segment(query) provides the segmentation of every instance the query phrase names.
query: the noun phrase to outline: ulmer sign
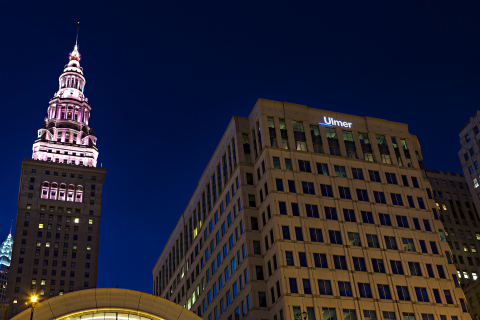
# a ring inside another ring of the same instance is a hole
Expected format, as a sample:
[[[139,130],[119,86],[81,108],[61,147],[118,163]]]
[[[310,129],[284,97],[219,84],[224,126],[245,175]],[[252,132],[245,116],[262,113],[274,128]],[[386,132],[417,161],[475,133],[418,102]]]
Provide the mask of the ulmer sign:
[[[330,117],[325,117],[324,115],[324,122],[320,122],[319,124],[321,125],[328,126],[338,126],[346,128],[351,128],[352,124],[351,122],[348,122],[336,120]]]

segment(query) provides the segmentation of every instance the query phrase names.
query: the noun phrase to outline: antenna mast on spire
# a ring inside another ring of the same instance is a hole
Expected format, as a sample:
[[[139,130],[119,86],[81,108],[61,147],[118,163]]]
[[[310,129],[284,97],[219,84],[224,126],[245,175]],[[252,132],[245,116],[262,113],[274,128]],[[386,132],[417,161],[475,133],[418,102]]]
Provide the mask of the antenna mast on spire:
[[[78,37],[79,27],[79,23],[78,21],[77,31],[76,42],[76,46],[78,43]]]

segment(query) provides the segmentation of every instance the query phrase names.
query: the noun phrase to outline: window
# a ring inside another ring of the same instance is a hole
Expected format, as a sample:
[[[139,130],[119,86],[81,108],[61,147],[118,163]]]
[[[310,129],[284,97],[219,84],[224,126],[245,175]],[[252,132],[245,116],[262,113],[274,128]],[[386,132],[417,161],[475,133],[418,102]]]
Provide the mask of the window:
[[[419,205],[419,208],[422,209],[426,209],[423,198],[421,197],[417,197],[417,201]]]
[[[375,310],[365,310],[363,311],[364,315],[364,320],[376,320],[377,318]]]
[[[392,268],[392,273],[395,274],[404,274],[403,271],[402,262],[400,261],[390,260],[390,265]]]
[[[386,179],[388,184],[393,184],[398,185],[398,184],[395,173],[390,173],[386,172],[385,175],[386,175]]]
[[[296,240],[299,241],[304,241],[303,236],[302,228],[300,227],[295,227]]]
[[[319,294],[322,295],[333,295],[331,284],[331,281],[329,280],[318,280]]]
[[[407,313],[403,312],[403,320],[415,320],[415,318],[414,313]]]
[[[409,251],[414,252],[416,251],[415,248],[414,244],[413,239],[409,238],[402,238],[403,247],[405,251]]]
[[[352,199],[349,187],[345,187],[339,186],[339,194],[341,199]]]
[[[423,221],[425,229],[425,231],[432,231],[430,224],[428,220],[424,219]]]
[[[289,227],[287,226],[282,226],[283,239],[290,240],[291,238],[290,239]]]
[[[375,248],[380,248],[379,241],[377,235],[369,234],[366,235],[368,247]]]
[[[391,193],[392,204],[394,205],[403,206],[403,202],[402,198],[400,194]]]
[[[363,223],[374,224],[374,221],[372,212],[362,211],[361,210],[361,214]]]
[[[355,271],[362,271],[366,272],[367,271],[366,268],[365,259],[361,257],[353,257],[353,263]]]
[[[405,228],[409,228],[409,226],[408,221],[406,216],[402,216],[396,215],[397,225],[400,227]]]
[[[347,296],[351,297],[353,296],[351,288],[350,282],[348,282],[338,281],[338,284],[340,296]]]
[[[289,171],[293,171],[293,167],[292,164],[291,159],[285,159],[285,169]],[[289,147],[285,148],[288,149],[288,148]]]
[[[311,228],[309,229],[311,241],[314,242],[323,242],[323,239],[322,230],[320,229]]]
[[[361,243],[359,233],[348,232],[348,235],[349,245],[354,246],[361,246]]]
[[[410,273],[413,276],[423,276],[420,268],[420,264],[417,262],[408,262]]]
[[[381,225],[390,226],[392,226],[391,219],[390,221],[390,216],[387,214],[383,214],[379,213],[379,217]]]
[[[322,308],[323,320],[337,320],[337,318],[335,308]],[[281,320],[283,320],[282,318]]]
[[[356,189],[357,197],[359,201],[364,201],[368,202],[369,200],[367,190],[361,189]]]
[[[313,182],[308,182],[302,181],[302,186],[304,195],[305,194],[310,194],[315,195],[315,191]],[[330,187],[331,189],[331,186]]]
[[[417,298],[418,301],[421,302],[429,302],[429,298],[427,293],[426,288],[415,287],[415,291]]]
[[[407,200],[410,208],[415,208],[415,203],[414,205],[413,197],[409,195],[407,195]]]
[[[317,205],[313,205],[307,204],[305,205],[307,217],[310,217],[319,218],[319,214]],[[334,207],[333,209],[335,209]]]
[[[298,161],[299,167],[299,171],[304,172],[311,172],[311,168],[310,163],[309,161],[299,160]]]
[[[419,186],[418,179],[415,177],[411,177],[413,187],[415,188],[419,188]]]
[[[364,180],[363,170],[360,168],[351,168],[352,172],[352,175],[354,179],[360,180]]]
[[[374,194],[375,202],[378,203],[386,204],[386,200],[384,192],[374,191]]]
[[[342,166],[334,165],[335,175],[337,177],[345,177],[345,178],[347,177],[346,172],[346,170],[344,166]]]
[[[326,254],[313,253],[314,259],[314,261],[315,267],[320,268],[328,268],[327,257],[326,259]]]
[[[411,299],[409,294],[408,287],[406,286],[396,286],[396,288],[399,300],[404,301],[411,301]]]
[[[293,293],[298,293],[298,290],[296,278],[289,278],[290,292]]]
[[[280,163],[280,159],[277,157],[273,157],[273,162],[275,170],[276,169],[281,169]]]
[[[323,163],[316,163],[317,169],[318,174],[323,175],[329,175],[328,166],[327,164]]]
[[[365,298],[372,298],[372,294],[370,284],[368,283],[358,283],[358,286],[360,297]]]
[[[431,251],[432,249],[432,254],[439,254],[436,244],[436,242],[432,241],[430,241]]]
[[[326,219],[334,220],[338,220],[336,209],[335,207],[324,207]],[[307,217],[308,215],[308,207],[307,209]],[[318,217],[318,212],[317,214],[317,219]],[[316,208],[316,205],[315,206]]]
[[[379,273],[386,273],[386,271],[384,263],[382,259],[375,259],[373,258],[371,259],[374,272]]]
[[[329,233],[330,243],[335,244],[343,244],[342,241],[341,235],[340,231],[330,230],[329,229]]]
[[[432,289],[433,291],[434,296],[436,304],[437,303],[442,304],[442,301],[440,295],[439,289]]]
[[[370,181],[375,182],[381,182],[379,171],[368,170],[369,175],[370,179]]]
[[[384,236],[385,241],[387,249],[398,250],[398,248],[396,242],[395,237],[388,236]]]
[[[350,209],[343,209],[343,212],[345,221],[352,222],[356,222],[356,219],[354,210]]]
[[[377,284],[377,286],[380,300],[381,299],[392,299],[388,284]]]
[[[300,267],[308,267],[307,262],[306,253],[304,252],[299,252],[299,257]]]
[[[333,255],[333,257],[335,269],[345,270],[349,270],[347,268],[346,260],[345,256],[343,256]]]
[[[279,211],[281,215],[287,215],[286,203],[284,202],[279,202]]]
[[[322,196],[327,197],[333,197],[333,193],[332,186],[330,185],[320,184],[320,187]]]
[[[288,180],[288,184],[289,192],[294,193],[296,193],[296,189],[294,180]]]
[[[303,286],[304,290],[304,294],[312,294],[310,283],[309,279],[302,279]]]
[[[282,191],[283,193],[284,189],[283,184],[283,180],[281,179],[276,179],[276,185],[277,191]]]
[[[437,272],[438,270],[439,277],[445,279],[446,277],[444,272],[443,267],[442,265],[438,265],[436,266],[437,268]]]
[[[299,210],[298,203],[291,203],[292,213],[293,216],[299,216]]]

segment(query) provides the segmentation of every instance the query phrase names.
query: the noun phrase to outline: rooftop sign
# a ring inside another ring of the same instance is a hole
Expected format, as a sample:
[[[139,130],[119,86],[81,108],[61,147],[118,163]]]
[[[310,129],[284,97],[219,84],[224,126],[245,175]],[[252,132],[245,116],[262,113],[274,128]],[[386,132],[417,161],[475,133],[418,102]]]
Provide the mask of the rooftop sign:
[[[320,122],[319,124],[321,125],[328,126],[338,126],[346,128],[351,128],[352,124],[351,122],[347,122],[343,121],[335,120],[333,118],[324,116],[324,122]]]

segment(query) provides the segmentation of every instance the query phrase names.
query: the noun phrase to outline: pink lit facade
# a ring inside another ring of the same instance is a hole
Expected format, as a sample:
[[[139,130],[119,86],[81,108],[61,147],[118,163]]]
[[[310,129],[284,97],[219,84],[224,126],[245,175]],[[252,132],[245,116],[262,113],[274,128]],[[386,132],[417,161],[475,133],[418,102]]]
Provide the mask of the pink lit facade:
[[[83,69],[80,65],[80,55],[76,44],[73,51],[70,55],[70,59],[59,79],[59,89],[50,101],[45,121],[43,127],[38,130],[38,137],[33,146],[33,159],[53,162],[95,167],[97,165],[98,151],[96,145],[97,139],[93,133],[93,130],[88,126],[91,109],[87,99],[84,94],[85,80],[83,73]],[[58,191],[53,197],[58,197]]]

